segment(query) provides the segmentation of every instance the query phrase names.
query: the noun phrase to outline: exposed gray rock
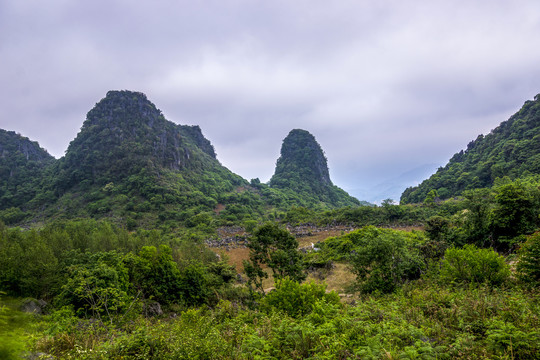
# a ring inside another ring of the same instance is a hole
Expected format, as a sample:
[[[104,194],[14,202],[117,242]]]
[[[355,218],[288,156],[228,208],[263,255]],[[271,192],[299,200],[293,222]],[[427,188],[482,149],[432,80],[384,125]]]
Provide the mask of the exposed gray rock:
[[[48,306],[47,302],[41,299],[42,300],[31,299],[33,298],[27,298],[22,301],[21,307],[21,311],[28,313],[38,314],[42,314],[46,313],[46,310]]]
[[[159,316],[163,315],[163,311],[160,304],[159,303],[154,301],[155,302],[146,302],[144,305],[144,311],[147,316]]]

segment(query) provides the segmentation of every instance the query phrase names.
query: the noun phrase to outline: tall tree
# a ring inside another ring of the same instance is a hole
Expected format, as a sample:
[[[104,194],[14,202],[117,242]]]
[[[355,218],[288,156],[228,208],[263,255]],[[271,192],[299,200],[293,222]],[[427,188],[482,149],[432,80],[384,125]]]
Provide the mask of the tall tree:
[[[254,233],[248,244],[250,251],[249,261],[244,261],[244,266],[245,272],[248,277],[248,284],[252,287],[264,292],[262,282],[268,275],[263,269],[264,265],[270,268],[275,280],[280,280],[287,277],[295,281],[303,281],[306,277],[301,256],[298,250],[298,242],[287,230],[282,228],[277,223],[266,223],[254,231]]]

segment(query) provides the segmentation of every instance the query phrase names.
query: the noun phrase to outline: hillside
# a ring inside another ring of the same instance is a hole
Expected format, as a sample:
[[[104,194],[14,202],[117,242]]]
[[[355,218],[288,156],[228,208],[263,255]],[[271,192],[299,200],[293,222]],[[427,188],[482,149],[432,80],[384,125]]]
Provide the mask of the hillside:
[[[341,206],[356,206],[359,202],[331,183],[325,158],[320,147],[309,133],[295,129],[284,143],[283,152],[270,187],[255,179],[250,183],[221,165],[217,159],[213,146],[204,136],[198,126],[178,125],[166,119],[158,108],[142,93],[127,91],[110,91],[88,113],[79,133],[69,145],[64,157],[57,161],[29,140],[13,140],[3,135],[0,141],[3,156],[1,160],[2,210],[0,219],[11,224],[26,219],[28,225],[53,219],[92,218],[105,218],[133,229],[137,227],[196,228],[204,232],[220,224],[242,223],[246,220],[276,218],[275,210],[286,211],[293,206],[316,208],[333,208]]]
[[[128,91],[109,91],[106,96],[90,110],[76,138],[70,143],[65,156],[47,168],[41,182],[41,201],[35,201],[35,205],[46,209],[38,214],[42,219],[83,217],[108,218],[132,228],[138,225],[149,226],[163,225],[175,227],[182,226],[208,226],[216,214],[225,217],[238,204],[243,204],[246,197],[256,204],[250,211],[257,212],[262,203],[256,194],[245,190],[250,184],[238,175],[232,173],[218,162],[213,146],[203,135],[199,126],[178,125],[165,119],[160,110],[141,93]],[[238,220],[236,215],[230,220]]]
[[[269,184],[271,188],[283,190],[283,191],[296,194],[307,201],[307,205],[313,206],[318,204],[324,207],[358,206],[361,203],[356,199],[350,196],[343,190],[334,185],[330,179],[327,161],[322,149],[316,140],[314,136],[307,131],[299,129],[293,129],[283,141],[280,157],[278,158],[274,174],[270,180]]]
[[[0,210],[5,210],[11,208],[26,207],[26,203],[36,196],[36,183],[42,173],[44,168],[54,162],[54,158],[36,143],[23,136],[12,131],[7,131],[0,129]]]
[[[501,178],[507,176],[512,179],[520,178],[540,173],[540,94],[535,96],[534,101],[526,101],[522,108],[508,120],[503,122],[486,136],[480,135],[474,140],[469,143],[466,150],[456,153],[450,160],[447,165],[438,169],[436,173],[416,187],[408,187],[401,196],[401,204],[422,202],[431,190],[436,190],[439,197],[443,199],[459,195],[465,190],[492,186],[497,178]]]

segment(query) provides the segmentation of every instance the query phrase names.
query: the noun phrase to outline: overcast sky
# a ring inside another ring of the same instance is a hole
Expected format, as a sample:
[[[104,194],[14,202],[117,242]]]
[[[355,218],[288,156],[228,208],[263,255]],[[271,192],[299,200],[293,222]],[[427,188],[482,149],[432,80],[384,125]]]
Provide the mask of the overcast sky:
[[[283,0],[147,1],[117,0],[0,0],[0,128],[17,131],[35,141],[59,159],[84,122],[87,112],[111,89],[141,91],[174,123],[198,125],[212,143],[222,164],[247,179],[258,177],[264,182],[271,178],[283,139],[293,127],[308,130],[315,136],[327,155],[332,182],[359,197],[371,200],[376,184],[396,182],[402,174],[416,170],[436,169],[480,134],[486,134],[540,92],[540,0],[482,1],[386,0]]]

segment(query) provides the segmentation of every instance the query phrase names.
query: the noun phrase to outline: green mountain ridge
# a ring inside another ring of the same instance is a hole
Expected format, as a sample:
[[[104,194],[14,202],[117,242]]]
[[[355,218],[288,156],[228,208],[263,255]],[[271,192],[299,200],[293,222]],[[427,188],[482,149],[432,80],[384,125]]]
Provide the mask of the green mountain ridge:
[[[57,160],[51,157],[29,178],[18,178],[15,187],[28,187],[30,183],[34,191],[19,201],[4,202],[0,203],[0,219],[14,224],[24,218],[29,223],[46,221],[57,218],[75,218],[80,217],[107,218],[115,222],[126,224],[130,227],[162,225],[172,227],[206,227],[217,221],[222,223],[243,221],[271,214],[273,209],[285,211],[292,206],[301,206],[323,208],[333,208],[343,204],[329,197],[314,200],[309,194],[298,194],[295,188],[278,187],[274,188],[254,180],[250,183],[221,165],[217,159],[213,146],[204,136],[198,126],[178,125],[165,119],[160,110],[141,93],[128,91],[109,91],[106,96],[89,111],[79,133],[69,145],[64,157]],[[16,153],[21,159],[35,153],[27,146]],[[334,198],[352,198],[344,192]],[[358,201],[349,201],[347,205],[358,205]],[[7,178],[7,169],[2,176],[2,181]],[[329,177],[322,180],[328,187]],[[9,192],[3,191],[2,196],[10,196]]]
[[[507,120],[503,122],[486,136],[480,135],[474,140],[469,143],[466,150],[456,153],[444,167],[440,167],[431,177],[423,181],[419,186],[406,188],[401,197],[401,204],[422,202],[430,194],[444,199],[462,194],[466,190],[489,187],[493,185],[496,179],[506,177],[513,179],[526,177],[540,173],[540,94],[535,96],[533,101],[526,101],[522,108]]]

